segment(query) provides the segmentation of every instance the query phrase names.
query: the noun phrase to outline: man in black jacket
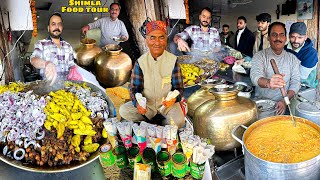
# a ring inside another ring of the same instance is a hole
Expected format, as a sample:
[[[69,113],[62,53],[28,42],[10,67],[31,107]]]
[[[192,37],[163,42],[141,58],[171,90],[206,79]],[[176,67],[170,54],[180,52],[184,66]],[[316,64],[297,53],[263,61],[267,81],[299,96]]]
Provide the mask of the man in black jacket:
[[[231,47],[235,46],[234,45],[234,34],[233,32],[229,30],[229,26],[228,24],[224,24],[222,27],[222,32],[220,34],[220,39],[222,44],[227,45]]]
[[[253,55],[253,47],[255,42],[255,38],[252,32],[246,27],[246,23],[247,21],[245,17],[244,16],[240,16],[237,20],[237,29],[238,29],[235,36],[235,49],[248,56],[252,57]]]

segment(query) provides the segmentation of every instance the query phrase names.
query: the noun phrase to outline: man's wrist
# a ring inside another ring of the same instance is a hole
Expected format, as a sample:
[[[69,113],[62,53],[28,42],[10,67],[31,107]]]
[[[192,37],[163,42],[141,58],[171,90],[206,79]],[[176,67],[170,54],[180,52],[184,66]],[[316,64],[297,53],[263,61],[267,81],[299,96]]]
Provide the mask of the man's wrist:
[[[181,40],[184,40],[180,37],[179,37],[174,41],[177,43]]]
[[[45,61],[45,65],[44,68],[48,67],[47,66],[50,62],[51,61]]]

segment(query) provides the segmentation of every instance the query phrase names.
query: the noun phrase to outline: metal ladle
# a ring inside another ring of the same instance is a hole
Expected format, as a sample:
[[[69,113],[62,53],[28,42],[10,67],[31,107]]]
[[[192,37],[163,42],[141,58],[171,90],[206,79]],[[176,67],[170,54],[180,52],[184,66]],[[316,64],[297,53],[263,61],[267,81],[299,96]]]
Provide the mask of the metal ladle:
[[[281,93],[284,99],[285,103],[287,106],[289,110],[292,120],[294,127],[296,126],[296,123],[292,114],[292,113],[291,109],[289,105],[290,105],[290,101],[287,95],[287,93],[285,89],[284,88],[283,86],[282,88],[280,88]],[[280,74],[279,70],[278,69],[277,65],[274,59],[271,59],[270,62],[272,67],[275,74]]]

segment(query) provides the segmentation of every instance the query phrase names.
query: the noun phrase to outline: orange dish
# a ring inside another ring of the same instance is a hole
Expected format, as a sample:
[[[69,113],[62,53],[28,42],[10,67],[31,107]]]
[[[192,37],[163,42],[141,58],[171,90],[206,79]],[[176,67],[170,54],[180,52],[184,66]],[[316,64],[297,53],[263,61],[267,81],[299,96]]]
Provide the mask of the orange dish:
[[[291,120],[278,120],[265,123],[259,126],[252,130],[245,140],[245,144],[248,150],[254,155],[264,160],[272,162],[283,163],[296,163],[305,161],[313,158],[320,154],[320,132],[311,126],[301,121],[296,122],[296,127],[294,127]]]

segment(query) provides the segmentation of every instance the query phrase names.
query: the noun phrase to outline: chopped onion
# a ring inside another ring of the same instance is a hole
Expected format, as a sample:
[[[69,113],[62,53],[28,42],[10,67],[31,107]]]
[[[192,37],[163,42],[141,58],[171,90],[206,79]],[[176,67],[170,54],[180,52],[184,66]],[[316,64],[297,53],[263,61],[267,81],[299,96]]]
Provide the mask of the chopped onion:
[[[22,160],[24,158],[25,154],[25,149],[21,148],[17,148],[19,149],[15,150],[13,155],[14,159],[18,160]],[[21,154],[19,157],[18,154],[20,151],[21,153]]]
[[[6,155],[8,151],[8,146],[6,145],[3,149],[3,155]]]
[[[39,140],[43,139],[45,135],[45,131],[39,128],[37,133],[36,134],[36,139]],[[38,135],[40,136],[37,136]]]

